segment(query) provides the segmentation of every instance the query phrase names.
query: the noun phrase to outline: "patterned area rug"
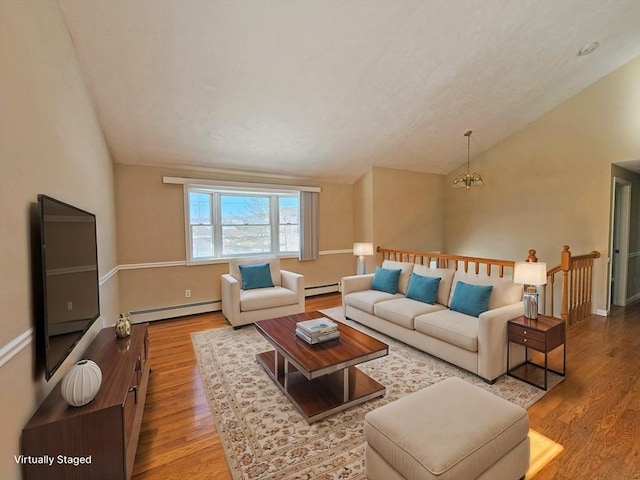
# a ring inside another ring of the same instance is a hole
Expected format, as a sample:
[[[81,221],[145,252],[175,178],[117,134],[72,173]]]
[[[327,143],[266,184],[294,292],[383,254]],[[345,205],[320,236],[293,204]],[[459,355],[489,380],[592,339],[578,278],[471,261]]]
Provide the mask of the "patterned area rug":
[[[357,366],[386,387],[386,396],[354,407],[311,425],[307,423],[257,363],[254,355],[271,349],[270,344],[250,325],[238,330],[226,327],[192,334],[192,340],[203,383],[219,436],[224,446],[230,473],[235,480],[261,479],[266,480],[304,479],[309,480],[365,479],[363,423],[364,415],[369,411],[449,377],[457,376],[527,409],[547,392],[504,375],[492,385],[451,365],[353,322],[346,321],[354,326],[380,339],[389,345],[389,355]],[[342,311],[340,307],[322,312],[327,316],[343,322]],[[550,389],[559,383],[563,377],[550,374]]]

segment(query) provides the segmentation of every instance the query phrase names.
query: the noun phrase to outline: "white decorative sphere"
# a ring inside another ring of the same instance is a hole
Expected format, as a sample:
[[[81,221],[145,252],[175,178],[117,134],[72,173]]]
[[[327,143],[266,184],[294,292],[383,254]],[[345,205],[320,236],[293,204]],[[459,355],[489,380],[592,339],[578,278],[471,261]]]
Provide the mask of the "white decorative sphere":
[[[102,373],[98,365],[94,362],[90,360],[79,360],[70,370],[61,381],[61,392],[63,397],[71,406],[78,407],[86,404],[93,400],[100,388],[102,379]]]

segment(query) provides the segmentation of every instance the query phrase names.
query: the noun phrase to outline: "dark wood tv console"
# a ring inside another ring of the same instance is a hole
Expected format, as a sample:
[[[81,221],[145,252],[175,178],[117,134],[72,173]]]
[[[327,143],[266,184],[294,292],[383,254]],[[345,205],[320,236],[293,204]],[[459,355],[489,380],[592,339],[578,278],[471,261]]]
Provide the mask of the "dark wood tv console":
[[[148,356],[149,345],[147,324],[133,325],[130,337],[119,339],[112,328],[103,328],[82,357],[94,361],[102,370],[102,382],[99,392],[91,402],[81,407],[70,407],[62,397],[59,383],[35,413],[23,430],[22,437],[22,454],[31,458],[23,462],[25,479],[127,479],[131,477],[142,419],[150,371]]]

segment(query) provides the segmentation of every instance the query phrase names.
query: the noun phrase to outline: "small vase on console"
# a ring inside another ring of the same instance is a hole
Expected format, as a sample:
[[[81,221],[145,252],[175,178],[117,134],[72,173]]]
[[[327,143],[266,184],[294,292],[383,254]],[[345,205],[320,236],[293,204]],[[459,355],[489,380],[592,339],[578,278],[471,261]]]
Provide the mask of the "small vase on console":
[[[90,360],[79,360],[70,370],[61,381],[61,393],[63,397],[71,406],[78,407],[82,406],[92,401],[95,397],[100,389],[102,378],[102,374],[101,370],[97,364]]]
[[[121,313],[116,323],[115,328],[116,336],[119,338],[124,338],[128,337],[131,333],[131,324],[130,317],[128,313],[125,314]]]

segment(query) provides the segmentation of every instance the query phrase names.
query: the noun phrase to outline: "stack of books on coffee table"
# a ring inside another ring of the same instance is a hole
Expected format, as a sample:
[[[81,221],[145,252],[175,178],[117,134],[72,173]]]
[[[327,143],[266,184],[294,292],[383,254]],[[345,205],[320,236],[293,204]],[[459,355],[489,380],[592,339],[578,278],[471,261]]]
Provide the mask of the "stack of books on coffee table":
[[[339,338],[340,334],[336,323],[326,318],[320,318],[296,323],[296,335],[305,341],[310,344],[316,344],[332,340]]]

